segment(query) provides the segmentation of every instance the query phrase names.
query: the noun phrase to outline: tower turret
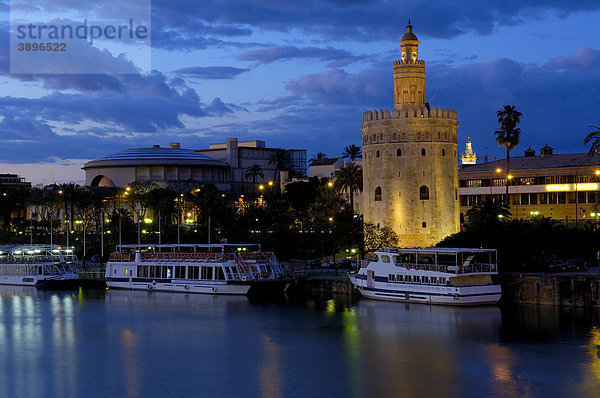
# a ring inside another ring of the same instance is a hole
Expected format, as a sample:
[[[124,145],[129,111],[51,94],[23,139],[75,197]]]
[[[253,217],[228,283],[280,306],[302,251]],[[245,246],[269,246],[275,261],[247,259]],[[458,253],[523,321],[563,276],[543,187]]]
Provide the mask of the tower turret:
[[[399,42],[401,49],[401,60],[394,63],[394,78],[395,108],[398,109],[408,105],[412,106],[425,104],[425,62],[418,59],[418,52],[420,42],[417,37],[412,31],[412,26],[409,20],[405,33]]]

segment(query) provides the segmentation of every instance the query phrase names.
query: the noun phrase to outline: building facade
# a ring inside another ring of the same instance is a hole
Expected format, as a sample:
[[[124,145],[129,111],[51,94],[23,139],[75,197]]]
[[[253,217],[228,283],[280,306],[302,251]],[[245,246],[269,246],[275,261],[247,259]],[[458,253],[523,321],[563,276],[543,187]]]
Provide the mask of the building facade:
[[[588,220],[600,221],[600,155],[589,156],[585,153],[563,154],[554,154],[553,149],[546,145],[538,156],[531,148],[526,149],[524,156],[510,158],[509,192],[510,210],[513,218],[524,219],[534,216],[544,216],[570,223]],[[481,202],[483,198],[492,195],[499,200],[504,200],[506,193],[506,159],[481,164],[462,166],[459,172],[461,211],[464,217],[467,210]]]
[[[311,161],[309,165],[309,177],[315,177],[322,178],[335,179],[335,172],[345,166],[346,162],[343,158],[339,157],[333,158],[328,158],[316,160]]]
[[[418,58],[419,42],[409,22],[406,32],[399,43],[401,50],[401,60],[394,62],[394,107],[392,111],[382,109],[365,112],[362,117],[363,159],[363,178],[362,211],[366,222],[390,227],[398,234],[400,246],[431,246],[459,230],[458,174],[457,165],[457,116],[454,110],[431,107],[425,100],[425,62]]]

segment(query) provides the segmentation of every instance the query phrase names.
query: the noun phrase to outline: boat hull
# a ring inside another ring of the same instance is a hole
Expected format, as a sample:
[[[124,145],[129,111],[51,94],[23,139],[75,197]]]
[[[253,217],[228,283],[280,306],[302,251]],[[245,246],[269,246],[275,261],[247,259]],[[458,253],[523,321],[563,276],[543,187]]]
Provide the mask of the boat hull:
[[[392,287],[391,284],[376,282],[371,286],[365,286],[363,280],[357,279],[354,275],[349,275],[350,280],[353,285],[363,297],[370,299],[410,303],[441,305],[467,306],[482,305],[493,305],[497,304],[501,297],[501,289],[500,285],[472,286],[467,287],[435,286],[395,283]]]
[[[0,285],[29,286],[40,288],[55,289],[71,289],[76,287],[78,280],[76,277],[68,278],[62,277],[42,276],[42,277],[34,275],[30,276],[16,275],[4,275],[0,277]]]
[[[181,293],[202,294],[225,295],[246,295],[250,289],[250,285],[233,284],[229,284],[225,282],[217,283],[206,281],[158,281],[154,280],[140,281],[130,280],[123,278],[107,278],[106,283],[109,288],[116,289],[154,291]]]

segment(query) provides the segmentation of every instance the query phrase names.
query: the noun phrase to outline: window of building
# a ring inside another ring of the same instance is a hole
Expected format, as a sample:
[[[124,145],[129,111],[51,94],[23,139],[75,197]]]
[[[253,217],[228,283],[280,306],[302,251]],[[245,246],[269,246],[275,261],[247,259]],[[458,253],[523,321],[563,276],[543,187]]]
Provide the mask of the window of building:
[[[379,186],[375,188],[375,196],[374,200],[377,201],[381,201],[382,199],[382,190],[380,186]]]
[[[396,133],[393,133],[392,139],[395,141],[397,138],[397,137]]]
[[[426,222],[422,222],[422,228],[426,228]]]
[[[376,156],[377,158],[380,157],[380,152],[378,149],[376,152]]]
[[[382,142],[384,138],[383,134],[380,134],[380,139]]]
[[[401,171],[398,172],[398,177],[402,176],[401,175]]]
[[[441,150],[442,156],[446,156],[446,153],[444,148],[442,148],[442,152]]]
[[[398,148],[397,151],[397,155],[398,157],[402,155],[402,152],[400,148]]]
[[[426,152],[425,148],[421,148],[421,156],[426,156]]]
[[[420,200],[429,200],[429,189],[426,185],[422,185],[420,188],[419,192],[420,196]]]

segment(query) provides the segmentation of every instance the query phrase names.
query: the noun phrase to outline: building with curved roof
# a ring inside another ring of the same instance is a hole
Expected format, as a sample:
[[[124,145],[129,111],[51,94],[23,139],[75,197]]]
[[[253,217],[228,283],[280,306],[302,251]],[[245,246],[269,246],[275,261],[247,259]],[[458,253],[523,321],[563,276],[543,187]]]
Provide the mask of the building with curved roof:
[[[221,189],[228,189],[229,177],[229,167],[225,161],[217,159],[201,154],[189,149],[181,149],[179,143],[171,143],[167,149],[156,144],[149,148],[135,148],[125,149],[97,160],[86,162],[83,168],[86,174],[86,185],[95,186],[122,187],[136,181],[153,181],[161,184],[176,181],[187,181],[191,180],[206,183],[212,183]]]

